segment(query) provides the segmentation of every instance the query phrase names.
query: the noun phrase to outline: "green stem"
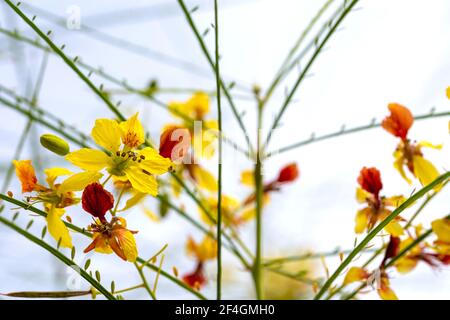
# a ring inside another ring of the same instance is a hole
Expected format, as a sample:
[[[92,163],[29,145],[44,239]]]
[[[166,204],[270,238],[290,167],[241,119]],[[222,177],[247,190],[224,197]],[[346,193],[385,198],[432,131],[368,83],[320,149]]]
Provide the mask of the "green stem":
[[[80,267],[73,261],[67,257],[55,248],[51,247],[50,245],[26,231],[16,225],[3,217],[0,216],[0,222],[7,226],[11,228],[31,241],[40,246],[49,252],[65,264],[70,267],[74,269],[81,276],[101,293],[109,300],[115,300],[115,297],[96,280],[90,276],[87,272]]]
[[[353,0],[346,8],[328,32],[325,37],[318,46],[312,55],[312,56],[300,74],[293,87],[289,93],[278,113],[275,118],[265,141],[262,149],[265,150],[271,139],[273,131],[277,128],[280,121],[284,113],[289,105],[295,94],[299,86],[305,78],[316,59],[321,51],[325,46],[328,41],[337,29],[343,20],[356,4],[359,0]]]
[[[177,0],[184,14],[186,19],[194,34],[200,46],[202,51],[213,71],[216,72],[216,67],[214,62],[203,40],[203,38],[199,32],[192,18],[192,17],[183,0]],[[234,103],[231,95],[227,87],[221,78],[219,78],[220,85],[227,100],[232,110],[233,115],[237,121],[240,128],[244,135],[249,151],[253,150],[252,149],[252,145],[248,134],[244,124],[238,111]]]
[[[278,154],[311,144],[322,141],[343,136],[349,134],[364,131],[381,127],[381,122],[378,122],[356,127],[349,129],[340,130],[335,132],[330,133],[300,141],[292,144],[270,152],[268,152],[266,157],[268,158]],[[450,111],[436,113],[432,112],[427,114],[414,116],[415,121],[430,119],[435,118],[450,116]]]
[[[36,208],[27,203],[9,197],[9,196],[0,193],[0,199],[13,204],[17,206],[33,212],[43,217],[47,217],[47,214],[43,211]],[[207,298],[197,291],[193,289],[177,278],[173,276],[169,273],[161,269],[161,275],[188,291],[202,300],[206,300]],[[84,228],[81,228],[71,223],[64,221],[64,224],[70,229],[82,234],[87,237],[92,238],[92,236],[90,233],[86,232]],[[158,273],[159,268],[152,264],[139,257],[135,260],[139,263],[144,265],[148,268]]]
[[[45,34],[35,25],[33,21],[28,18],[20,9],[9,0],[4,0],[9,7],[27,24],[39,35],[56,54],[60,56],[63,60],[91,89],[95,93],[103,100],[110,110],[121,120],[126,120],[113,103],[108,99],[106,95],[99,90],[89,79],[87,76],[83,74],[73,61],[66,56],[62,50],[51,41],[49,37]]]
[[[151,288],[150,287],[148,283],[144,273],[142,269],[140,268],[136,262],[134,264],[138,272],[140,277],[143,282],[143,285],[146,290],[149,294],[153,300],[157,300],[155,295]]]
[[[218,10],[218,5],[217,0],[214,0],[214,13],[215,21],[214,25],[215,33],[215,73],[216,81],[217,101],[218,123],[218,129],[219,133],[218,142],[218,173],[217,210],[218,217],[217,218],[217,300],[221,300],[222,280],[222,139],[221,135],[222,129],[222,121],[221,98],[220,79],[219,46],[219,33]]]
[[[356,247],[339,266],[322,287],[318,293],[314,298],[316,300],[320,299],[325,293],[340,274],[352,261],[369,243],[379,232],[402,212],[411,205],[426,194],[435,187],[444,182],[450,177],[450,172],[448,172],[443,174],[411,196],[373,229]]]
[[[262,278],[262,216],[263,194],[262,167],[262,162],[261,155],[262,151],[261,146],[262,114],[262,104],[258,103],[257,137],[257,146],[256,163],[254,169],[255,190],[256,202],[256,243],[255,256],[253,268],[253,275],[257,299],[259,300],[263,299]]]

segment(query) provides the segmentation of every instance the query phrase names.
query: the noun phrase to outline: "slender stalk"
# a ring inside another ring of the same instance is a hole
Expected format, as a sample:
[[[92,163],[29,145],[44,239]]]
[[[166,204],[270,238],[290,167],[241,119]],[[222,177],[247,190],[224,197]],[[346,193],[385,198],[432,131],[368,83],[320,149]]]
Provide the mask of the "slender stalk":
[[[47,213],[34,207],[29,204],[10,197],[4,194],[0,194],[0,199],[13,204],[17,206],[33,212],[43,217],[47,217]],[[202,300],[206,300],[206,297],[199,292],[193,289],[183,282],[169,273],[163,270],[160,270],[161,275],[188,291]],[[82,234],[87,237],[91,238],[93,234],[86,232],[84,228],[81,228],[71,223],[64,221],[64,224],[70,229]],[[154,271],[158,273],[159,269],[158,266],[156,266],[139,257],[135,261]]]
[[[144,273],[142,269],[140,268],[136,262],[134,264],[138,272],[140,277],[143,282],[143,285],[146,290],[154,301],[155,299],[156,301],[156,297],[154,293],[150,287],[148,283]]]
[[[186,19],[194,34],[200,46],[202,51],[211,67],[215,71],[216,67],[214,62],[203,40],[203,39],[196,26],[189,11],[186,6],[183,0],[177,0],[184,14]],[[232,112],[237,121],[240,128],[244,135],[249,151],[253,150],[252,149],[252,145],[248,134],[246,128],[236,107],[233,101],[233,99],[227,87],[221,78],[219,76],[220,85],[227,100],[232,110]]]
[[[262,280],[262,216],[263,194],[262,167],[261,131],[262,129],[262,105],[259,101],[258,105],[257,136],[257,146],[256,163],[254,169],[255,192],[256,200],[256,243],[255,256],[253,268],[253,275],[257,300],[263,299]]]
[[[327,0],[323,5],[316,14],[308,25],[303,31],[298,39],[294,45],[291,49],[281,65],[275,77],[272,81],[264,97],[263,104],[267,103],[270,98],[285,74],[286,74],[286,69],[285,71],[286,66],[291,60],[293,56],[305,39],[316,23],[332,3],[335,0]],[[323,28],[320,32],[322,32]]]
[[[88,77],[81,72],[81,71],[72,60],[68,58],[60,48],[54,44],[52,40],[37,27],[32,20],[27,17],[20,9],[9,0],[4,0],[9,7],[27,24],[42,38],[53,51],[61,57],[64,61],[91,89],[108,107],[121,121],[126,120],[114,104],[109,100],[105,94],[90,81]]]
[[[218,142],[218,173],[217,210],[217,280],[217,300],[221,300],[222,280],[222,140],[221,136],[222,128],[222,121],[221,98],[220,78],[219,47],[219,32],[218,9],[218,1],[214,0],[214,13],[215,21],[214,25],[215,33],[215,73],[216,81],[217,101],[218,123],[218,129],[219,133]]]
[[[437,178],[432,182],[415,193],[396,209],[387,217],[374,228],[372,230],[355,248],[339,266],[336,270],[325,283],[317,294],[314,298],[316,300],[320,299],[325,293],[340,274],[352,261],[369,243],[384,227],[402,212],[416,201],[425,195],[436,186],[446,181],[450,176],[450,172],[448,172],[443,174]]]
[[[109,300],[115,300],[115,297],[96,280],[89,275],[85,270],[80,267],[73,261],[67,257],[59,251],[40,239],[28,232],[29,231],[24,230],[12,222],[0,216],[0,222],[14,230],[20,234],[49,252],[63,263],[72,268],[78,273],[89,283],[105,296]]]
[[[293,87],[290,91],[287,97],[281,107],[274,120],[266,139],[264,143],[263,150],[265,150],[271,139],[273,130],[277,128],[280,121],[284,113],[289,105],[295,94],[299,86],[305,78],[316,59],[321,51],[325,46],[328,41],[337,29],[343,20],[356,4],[359,0],[353,0],[346,8],[334,24],[330,29],[324,38],[320,43],[314,52],[312,56],[300,74]]]
[[[311,136],[311,138],[297,142],[270,152],[268,152],[266,157],[268,158],[281,153],[285,152],[314,143],[331,139],[358,132],[364,131],[381,127],[381,122],[373,123],[348,129],[345,129],[315,137],[316,136]],[[413,116],[415,121],[430,119],[442,117],[446,117],[450,116],[450,112],[446,111],[447,112],[440,112],[436,113],[432,112],[427,114]]]

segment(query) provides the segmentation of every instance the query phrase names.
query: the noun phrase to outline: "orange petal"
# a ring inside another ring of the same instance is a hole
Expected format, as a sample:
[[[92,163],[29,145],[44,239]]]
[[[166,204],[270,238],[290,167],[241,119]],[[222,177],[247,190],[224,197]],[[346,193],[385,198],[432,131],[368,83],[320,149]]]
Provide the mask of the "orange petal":
[[[393,135],[402,139],[406,139],[409,130],[413,123],[414,119],[409,109],[399,104],[395,103],[390,103],[388,107],[391,113],[391,114],[382,121],[382,127],[387,131]]]
[[[22,193],[28,192],[32,192],[35,188],[37,184],[37,180],[34,169],[31,163],[31,160],[13,160],[13,163],[15,167],[16,174],[20,181],[22,185]]]

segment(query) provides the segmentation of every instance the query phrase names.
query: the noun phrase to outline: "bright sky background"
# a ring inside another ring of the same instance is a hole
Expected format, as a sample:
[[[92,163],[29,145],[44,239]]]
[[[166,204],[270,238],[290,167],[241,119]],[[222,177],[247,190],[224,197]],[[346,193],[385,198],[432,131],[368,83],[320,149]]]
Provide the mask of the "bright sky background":
[[[344,123],[348,128],[370,123],[373,118],[380,120],[386,115],[388,102],[399,102],[409,107],[415,115],[427,114],[433,106],[437,112],[448,111],[450,103],[445,96],[445,88],[450,85],[450,2],[445,0],[421,1],[417,0],[375,1],[362,0],[342,24],[342,29],[334,35],[313,66],[310,78],[303,82],[282,121],[282,128],[275,133],[270,150],[309,138],[314,131],[318,135],[337,131]],[[265,178],[272,179],[283,164],[296,161],[301,169],[301,179],[273,196],[264,216],[264,249],[267,255],[294,254],[307,250],[328,251],[336,248],[351,249],[354,242],[354,217],[358,206],[354,197],[357,177],[361,166],[375,166],[381,169],[385,195],[410,194],[414,188],[403,181],[392,166],[392,155],[397,141],[380,128],[321,142],[275,156],[266,163]],[[177,87],[215,89],[214,79],[191,31],[175,1],[40,0],[31,2],[35,6],[66,18],[72,5],[81,8],[81,24],[200,67],[200,75],[146,56],[129,52],[125,45],[113,46],[98,41],[84,32],[55,26],[39,14],[36,22],[44,30],[53,29],[53,39],[59,44],[66,44],[65,52],[93,66],[102,66],[105,71],[141,88],[155,77],[163,88]],[[226,79],[250,87],[254,84],[267,87],[288,51],[324,1],[288,0],[221,0],[220,16],[221,69]],[[45,252],[4,226],[0,226],[0,292],[31,290],[65,290],[68,271]],[[90,131],[95,118],[113,116],[102,103],[58,58],[50,56],[38,104],[86,132]],[[138,211],[127,215],[129,226],[140,231],[137,237],[141,256],[149,257],[167,243],[165,269],[170,270],[175,264],[182,273],[193,270],[195,262],[185,257],[183,244],[190,233],[200,240],[200,236],[173,212],[164,222],[154,223]],[[0,84],[29,95],[27,79],[35,79],[43,56],[42,52],[27,46],[18,49],[24,55],[11,54],[11,40],[0,34]],[[393,273],[392,286],[401,299],[450,298],[450,270],[434,271],[422,264],[413,273],[403,276]],[[425,155],[443,171],[449,163],[448,117],[416,122],[410,134],[415,139],[445,144],[441,151],[427,151]],[[0,121],[0,162],[3,178],[26,120],[16,112],[2,107]],[[94,268],[100,268],[105,285],[114,278],[119,289],[139,282],[135,269],[113,256],[90,255]],[[172,118],[153,104],[140,98],[123,96],[122,110],[127,114],[139,110],[153,138],[157,138],[164,123]],[[251,163],[227,149],[224,163],[225,193],[239,197],[249,191],[238,185],[240,171],[251,168]],[[231,267],[237,262],[226,254],[225,258],[227,283],[224,296],[228,298],[251,298],[253,289],[249,275]],[[419,217],[426,227],[434,219],[448,214],[449,189],[445,189]],[[187,1],[190,8],[200,4],[200,9],[193,15],[200,30],[204,30],[213,22],[212,1]],[[25,36],[36,37],[2,2],[0,6],[0,25],[9,29],[18,28]],[[266,111],[265,128],[269,126],[284,97],[284,86],[291,86],[297,75],[296,70],[276,93]],[[238,110],[247,112],[243,120],[251,132],[255,131],[254,100],[237,99]],[[161,298],[192,298],[189,294],[162,279],[158,293]],[[225,104],[224,131],[242,144],[243,140],[229,107]],[[32,146],[47,129],[39,127],[22,154],[22,158],[30,157]],[[53,155],[39,148],[42,162],[47,166],[58,165]],[[70,214],[79,226],[88,223],[88,217],[75,210]],[[243,237],[253,245],[254,224],[242,228]],[[185,95],[160,95],[163,101],[185,99]],[[205,39],[213,53],[214,36],[211,31]],[[76,236],[79,251],[88,244],[85,239]],[[212,280],[204,292],[212,297],[215,287]],[[330,258],[327,265],[332,273],[339,262]],[[212,279],[215,275],[215,263],[209,263],[208,270]],[[41,228],[37,220],[31,230],[39,235]],[[144,291],[136,291],[131,297],[144,299]],[[19,186],[16,182],[9,188],[19,196]],[[113,20],[104,18],[109,12],[118,12]],[[198,217],[197,210],[186,201],[193,216]],[[250,94],[235,88],[234,93],[241,96]],[[24,226],[28,220],[23,213],[19,220]],[[318,262],[316,274],[321,276],[323,269]],[[210,161],[208,167],[215,171],[215,161]],[[149,201],[149,206],[155,208],[157,202]],[[363,297],[377,298],[373,292]],[[93,80],[100,84],[100,78],[93,76]],[[211,108],[216,117],[214,101]],[[77,262],[84,265],[79,254]],[[22,64],[17,69],[14,60]],[[327,16],[335,10],[332,5]]]

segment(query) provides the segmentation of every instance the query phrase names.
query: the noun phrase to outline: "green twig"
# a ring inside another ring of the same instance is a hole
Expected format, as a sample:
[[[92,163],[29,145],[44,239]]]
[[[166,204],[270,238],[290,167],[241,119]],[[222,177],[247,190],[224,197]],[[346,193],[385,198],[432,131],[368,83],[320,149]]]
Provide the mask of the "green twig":
[[[220,79],[219,46],[219,33],[218,10],[218,5],[217,0],[214,0],[214,14],[215,20],[214,26],[215,32],[215,75],[216,81],[217,101],[218,123],[218,129],[219,133],[218,142],[218,172],[217,211],[217,296],[217,300],[221,300],[222,280],[222,140],[221,136],[222,128],[222,119],[221,100]]]
[[[415,193],[410,197],[374,228],[372,230],[356,247],[339,266],[336,270],[325,283],[317,294],[314,298],[316,300],[320,299],[340,274],[352,261],[369,243],[382,229],[394,219],[402,212],[416,201],[425,195],[431,190],[435,187],[444,182],[450,177],[450,172],[448,172],[443,174],[437,178],[432,182]]]

